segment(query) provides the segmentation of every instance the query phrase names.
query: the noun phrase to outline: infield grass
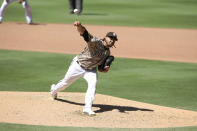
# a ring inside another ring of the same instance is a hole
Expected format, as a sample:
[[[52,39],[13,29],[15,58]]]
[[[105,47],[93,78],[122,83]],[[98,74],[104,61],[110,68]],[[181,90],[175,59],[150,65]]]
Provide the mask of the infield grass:
[[[108,25],[132,26],[149,27],[177,28],[197,28],[197,0],[84,0],[84,7],[82,15],[78,16],[69,14],[68,0],[29,0],[32,10],[33,18],[34,22],[39,23],[73,23],[76,19],[81,21],[85,24]],[[5,13],[5,21],[16,21],[25,22],[24,9],[18,3],[14,2],[9,6]],[[3,0],[0,0],[1,4]]]
[[[171,107],[184,109],[197,111],[197,99],[196,95],[197,89],[197,63],[181,63],[161,61],[157,61],[134,59],[130,59],[116,58],[112,66],[110,71],[106,74],[99,73],[97,93],[133,100],[154,104]],[[50,53],[32,52],[16,51],[0,50],[0,91],[25,91],[48,92],[50,89],[50,85],[59,81],[64,75],[74,55],[70,55]],[[108,128],[63,127],[42,126],[0,123],[0,131],[52,131],[54,130],[59,131],[129,131],[196,131],[197,127],[164,128],[146,129],[140,128],[130,129]],[[84,79],[79,79],[72,85],[63,91],[72,92],[85,92],[88,87]]]
[[[83,127],[63,127],[47,126],[36,126],[30,125],[16,124],[0,123],[0,127],[1,131],[196,131],[197,128],[195,127],[190,127],[174,128],[151,128],[153,129],[147,128],[129,128],[131,129],[123,128],[99,128]]]
[[[161,61],[116,58],[110,70],[107,74],[99,73],[98,80],[98,84],[97,93],[138,101],[159,105],[191,110],[197,111],[197,99],[196,95],[197,89],[197,63],[181,63]],[[13,51],[0,50],[0,91],[18,91],[49,92],[51,83],[56,83],[63,78],[71,62],[74,55],[70,55],[50,53],[33,52]],[[81,78],[65,90],[63,91],[72,92],[85,92],[87,88],[87,83]]]

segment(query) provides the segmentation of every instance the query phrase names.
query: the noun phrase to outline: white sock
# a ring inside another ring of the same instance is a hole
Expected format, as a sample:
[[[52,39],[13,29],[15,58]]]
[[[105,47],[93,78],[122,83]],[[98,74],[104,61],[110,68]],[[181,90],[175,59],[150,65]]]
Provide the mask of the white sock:
[[[28,24],[32,24],[33,23],[31,18],[28,16],[26,16],[27,25]]]
[[[0,24],[3,20],[3,17],[0,17]]]

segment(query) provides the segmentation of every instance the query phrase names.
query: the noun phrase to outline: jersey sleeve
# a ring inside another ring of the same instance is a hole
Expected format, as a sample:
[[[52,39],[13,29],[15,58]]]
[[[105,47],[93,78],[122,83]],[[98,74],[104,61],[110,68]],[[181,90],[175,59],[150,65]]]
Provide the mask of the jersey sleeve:
[[[90,42],[93,37],[90,33],[89,35],[89,33],[86,29],[83,34],[82,35],[82,36],[86,42]]]

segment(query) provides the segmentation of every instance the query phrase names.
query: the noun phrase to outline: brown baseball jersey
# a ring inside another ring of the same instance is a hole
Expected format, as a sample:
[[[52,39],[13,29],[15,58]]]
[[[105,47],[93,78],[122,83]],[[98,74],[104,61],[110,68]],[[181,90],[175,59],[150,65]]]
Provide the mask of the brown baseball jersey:
[[[77,54],[79,64],[85,69],[88,70],[96,69],[98,65],[100,65],[107,57],[108,56],[110,55],[110,50],[104,46],[104,41],[102,39],[98,39],[97,37],[90,35],[86,30],[83,35],[81,35],[85,38],[84,39],[87,43],[87,44],[83,51],[78,55]]]

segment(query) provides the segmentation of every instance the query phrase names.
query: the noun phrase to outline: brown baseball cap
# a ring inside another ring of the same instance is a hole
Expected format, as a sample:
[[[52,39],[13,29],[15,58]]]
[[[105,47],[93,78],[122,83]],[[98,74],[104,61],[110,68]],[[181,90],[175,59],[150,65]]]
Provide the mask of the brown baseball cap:
[[[112,39],[116,41],[118,41],[117,36],[118,35],[114,32],[108,32],[106,35],[106,37],[110,37]]]

